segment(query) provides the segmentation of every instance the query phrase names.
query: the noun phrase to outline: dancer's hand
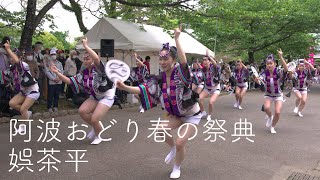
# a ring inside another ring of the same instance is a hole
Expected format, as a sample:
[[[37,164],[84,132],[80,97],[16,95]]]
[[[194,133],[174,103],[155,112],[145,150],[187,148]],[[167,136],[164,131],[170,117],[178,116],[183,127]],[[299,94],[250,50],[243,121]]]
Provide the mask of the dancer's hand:
[[[88,41],[87,37],[84,37],[82,40],[82,42],[83,46],[87,46],[88,45]]]
[[[283,53],[281,49],[278,49],[280,50],[276,50],[278,51],[278,54],[281,58],[283,55]]]
[[[51,65],[50,68],[51,71],[57,74],[59,71],[59,70],[55,65]]]
[[[10,41],[9,43],[8,39],[4,45],[5,49],[8,50],[10,49]]]
[[[125,86],[124,82],[120,81],[117,81],[116,87],[121,90],[124,90],[126,85]]]
[[[179,28],[175,28],[174,31],[174,38],[177,39],[178,39],[181,33],[182,29],[182,23],[181,25],[180,23]]]
[[[60,79],[58,77],[53,80],[55,83],[59,83],[60,81]]]
[[[253,78],[256,83],[260,84],[261,83],[259,78],[254,75]]]

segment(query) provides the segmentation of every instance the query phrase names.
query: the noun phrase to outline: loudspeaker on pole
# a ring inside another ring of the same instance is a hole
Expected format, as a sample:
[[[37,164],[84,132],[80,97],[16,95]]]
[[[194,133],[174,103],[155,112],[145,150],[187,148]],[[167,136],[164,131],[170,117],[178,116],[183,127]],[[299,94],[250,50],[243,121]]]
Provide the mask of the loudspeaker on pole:
[[[101,39],[100,50],[101,57],[114,57],[114,40],[112,39]]]

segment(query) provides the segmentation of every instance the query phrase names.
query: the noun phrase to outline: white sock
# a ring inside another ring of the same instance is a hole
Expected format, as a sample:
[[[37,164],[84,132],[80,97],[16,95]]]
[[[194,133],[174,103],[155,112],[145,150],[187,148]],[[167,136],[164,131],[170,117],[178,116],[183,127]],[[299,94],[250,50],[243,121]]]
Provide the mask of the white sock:
[[[180,168],[180,166],[174,165],[172,173],[170,175],[171,180],[172,179],[176,179],[180,178],[181,173]]]
[[[97,136],[95,136],[95,138],[93,142],[90,144],[94,145],[97,145],[101,143],[102,141],[102,139]]]
[[[29,120],[32,115],[32,111],[27,111],[28,117]]]
[[[173,170],[180,170],[180,168],[181,166],[174,165]]]
[[[207,117],[207,115],[206,111],[203,111],[201,112],[202,116],[201,118],[204,118],[206,115]]]
[[[95,132],[93,128],[92,128],[90,132],[87,134],[87,138],[92,139],[95,137]]]
[[[168,154],[165,159],[165,163],[168,164],[175,158],[176,154],[176,146],[173,146]]]
[[[273,116],[269,117],[269,115],[266,123],[266,127],[269,127],[267,128],[271,127],[273,119]]]
[[[144,109],[142,105],[139,106],[140,112],[140,113],[144,113]]]
[[[272,134],[276,134],[276,132],[273,126],[272,128],[271,126],[270,131]]]

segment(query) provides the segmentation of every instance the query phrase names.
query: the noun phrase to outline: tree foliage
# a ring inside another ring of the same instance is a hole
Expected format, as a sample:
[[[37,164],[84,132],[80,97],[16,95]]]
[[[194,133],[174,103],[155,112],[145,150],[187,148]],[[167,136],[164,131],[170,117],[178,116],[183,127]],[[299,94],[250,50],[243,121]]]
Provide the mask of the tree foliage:
[[[309,33],[313,33],[319,30],[320,19],[318,16],[320,9],[320,5],[317,0],[257,0],[253,1],[239,0],[221,0],[216,2],[211,7],[207,5],[206,13],[213,14],[218,18],[204,18],[201,16],[191,19],[191,25],[198,37],[209,46],[213,47],[213,42],[212,37],[217,35],[218,42],[218,46],[223,47],[218,50],[226,53],[231,52],[240,55],[245,51],[250,61],[254,61],[254,54],[258,52],[265,55],[270,52],[275,53],[277,48],[283,47],[284,52],[292,54],[299,54],[305,52],[308,47],[314,45],[310,38]]]
[[[32,32],[28,34],[35,34],[35,27],[41,27],[41,23],[45,20],[44,17],[52,21],[52,16],[45,14],[51,7],[59,1],[63,8],[75,14],[80,28],[84,34],[88,31],[82,18],[82,13],[87,11],[98,18],[105,16],[143,24],[144,23],[163,27],[166,29],[171,29],[181,23],[187,28],[193,30],[192,35],[211,49],[215,49],[221,54],[230,54],[235,57],[248,58],[251,62],[255,59],[259,59],[263,58],[270,53],[275,53],[277,48],[282,48],[284,52],[294,57],[300,56],[308,53],[308,47],[315,45],[315,38],[311,37],[310,33],[319,33],[320,18],[318,16],[320,13],[320,3],[316,0],[257,0],[253,1],[241,0],[136,0],[52,0],[48,1],[40,0],[21,0],[24,10],[20,12],[9,12],[0,7],[0,18],[4,21],[6,26],[9,24],[13,27],[20,27],[22,32]],[[67,44],[63,39],[65,39],[66,32],[52,33],[62,42],[65,48],[69,48]],[[26,39],[26,35],[22,34],[22,39]],[[25,16],[27,20],[22,20]],[[39,28],[39,32],[44,31]]]
[[[38,41],[42,42],[43,43],[43,47],[48,48],[52,49],[50,48],[56,47],[58,49],[65,49],[63,42],[60,41],[56,36],[51,33],[47,32],[42,32],[44,33],[38,34],[39,35],[33,37],[33,44]]]
[[[67,41],[69,34],[68,30],[67,32],[54,31],[49,32],[56,37],[58,41],[60,41],[63,45],[63,49],[68,50],[72,49],[73,47],[71,43]]]

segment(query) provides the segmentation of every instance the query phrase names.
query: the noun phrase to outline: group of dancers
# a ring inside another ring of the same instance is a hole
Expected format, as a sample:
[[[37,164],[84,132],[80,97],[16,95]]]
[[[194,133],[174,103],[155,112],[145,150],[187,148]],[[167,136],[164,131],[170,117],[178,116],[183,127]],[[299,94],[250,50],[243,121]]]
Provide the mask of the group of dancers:
[[[292,111],[300,117],[303,117],[302,112],[306,104],[308,88],[311,81],[317,74],[316,68],[305,59],[298,61],[297,67],[292,67],[288,70],[287,64],[283,57],[283,53],[281,49],[278,52],[282,68],[277,67],[276,60],[272,54],[267,57],[265,61],[266,67],[259,75],[256,71],[255,68],[251,66],[252,70],[257,73],[252,73],[252,77],[257,84],[259,84],[260,89],[265,92],[264,99],[263,110],[266,114],[266,124],[272,134],[276,134],[275,127],[279,120],[282,104],[285,100],[283,94],[283,88],[286,81],[291,81],[292,85],[292,90],[296,97],[295,109]],[[213,106],[220,92],[220,67],[217,63],[214,58],[210,57],[207,52],[207,55],[203,57],[202,65],[197,61],[193,62],[192,68],[193,75],[194,77],[192,82],[194,91],[200,95],[200,99],[199,103],[201,110],[202,117],[207,116],[207,120],[211,120],[211,116],[213,111]],[[243,64],[241,60],[235,62],[236,68],[231,74],[230,82],[236,87],[233,87],[235,94],[235,100],[234,107],[241,110],[243,109],[241,105],[245,94],[248,88],[248,82],[250,78],[250,74],[248,68]],[[203,107],[203,99],[210,95],[209,104],[209,114],[207,114]],[[273,102],[275,107],[274,113],[271,112],[271,106]]]
[[[196,61],[193,62],[192,68],[188,65],[186,55],[181,45],[179,38],[181,31],[181,27],[174,29],[174,36],[176,47],[168,45],[169,43],[164,44],[159,53],[159,63],[162,71],[158,77],[150,76],[144,65],[136,54],[137,66],[131,75],[131,79],[138,82],[133,86],[129,86],[119,80],[116,84],[117,88],[137,95],[141,104],[140,111],[143,112],[155,107],[159,104],[166,112],[166,118],[169,122],[162,122],[162,125],[173,130],[178,128],[185,123],[191,123],[197,126],[203,117],[211,120],[214,109],[214,105],[221,91],[220,82],[221,67],[212,56],[208,53],[203,57],[202,62]],[[92,139],[92,144],[99,144],[102,140],[98,137],[102,129],[99,123],[107,114],[114,101],[113,97],[108,96],[108,92],[114,84],[106,74],[104,63],[100,60],[98,55],[88,46],[88,41],[85,37],[82,42],[86,51],[83,57],[83,70],[73,77],[67,77],[60,72],[58,68],[53,65],[50,68],[52,72],[56,74],[58,78],[67,84],[70,84],[75,92],[84,91],[91,96],[79,107],[79,113],[82,119],[87,123],[92,126],[92,130],[88,134],[88,138]],[[264,110],[267,115],[267,119],[266,126],[270,128],[270,133],[276,133],[275,127],[279,119],[283,101],[283,95],[281,87],[282,83],[288,78],[294,81],[294,86],[293,90],[297,98],[294,111],[300,116],[306,102],[307,96],[307,87],[306,83],[308,78],[313,75],[314,67],[306,61],[300,62],[298,68],[294,71],[289,71],[281,50],[277,50],[283,69],[277,68],[275,60],[272,54],[266,58],[266,69],[262,71],[260,75],[255,75],[254,79],[265,93],[264,98]],[[39,97],[39,88],[34,78],[32,77],[27,64],[21,61],[21,58],[10,50],[10,43],[8,40],[4,45],[7,53],[11,60],[14,67],[10,71],[15,80],[16,85],[20,86],[21,93],[17,94],[9,103],[11,107],[21,112],[21,119],[29,119],[32,113],[28,110]],[[180,167],[185,157],[186,152],[185,147],[188,140],[196,130],[192,125],[189,129],[185,125],[181,130],[185,136],[174,139],[166,134],[165,141],[170,147],[170,151],[164,161],[168,164],[174,160],[174,166],[169,178],[175,179],[180,177],[181,173]],[[235,99],[234,108],[243,109],[242,103],[248,86],[249,72],[246,66],[240,60],[236,62],[236,68],[232,74],[232,78],[235,83]],[[207,114],[204,107],[204,99],[209,96],[209,110]],[[274,114],[271,112],[270,107],[273,102],[275,106]],[[17,131],[25,131],[25,129],[20,129]]]

